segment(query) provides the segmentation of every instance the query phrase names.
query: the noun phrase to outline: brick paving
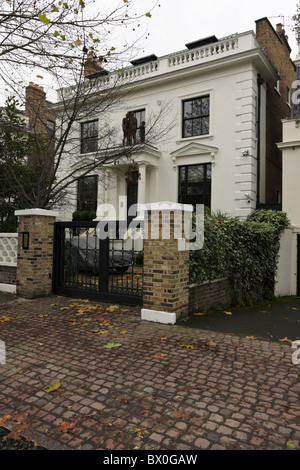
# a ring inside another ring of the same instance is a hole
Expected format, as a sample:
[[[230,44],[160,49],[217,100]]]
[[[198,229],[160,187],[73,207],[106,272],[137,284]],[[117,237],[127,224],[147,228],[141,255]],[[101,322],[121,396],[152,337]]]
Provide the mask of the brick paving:
[[[52,296],[44,299],[18,300],[0,305],[0,339],[6,344],[6,364],[0,364],[0,423],[10,429],[16,429],[23,436],[50,450],[73,449],[92,450],[96,449],[117,450],[211,450],[226,449],[243,450],[300,448],[300,417],[299,376],[300,366],[292,363],[292,351],[290,343],[265,341],[233,335],[140,321],[140,308]],[[61,386],[49,394],[46,387],[60,380]]]

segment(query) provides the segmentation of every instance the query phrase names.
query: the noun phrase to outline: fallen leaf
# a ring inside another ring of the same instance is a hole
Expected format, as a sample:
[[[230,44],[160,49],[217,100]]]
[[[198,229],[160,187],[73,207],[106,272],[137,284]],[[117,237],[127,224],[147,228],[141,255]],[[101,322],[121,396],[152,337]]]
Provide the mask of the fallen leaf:
[[[292,307],[289,309],[296,310],[300,310],[299,308]]]
[[[246,336],[246,339],[249,339],[254,340],[255,338],[255,336]]]
[[[0,317],[0,321],[1,323],[6,322],[13,320],[13,319],[12,317],[2,316],[4,317]]]
[[[206,314],[204,313],[194,313],[194,316],[203,316]]]
[[[168,339],[165,337],[161,337],[161,339],[160,337],[161,341],[166,341]]]
[[[284,342],[291,342],[292,344],[292,340],[291,340],[286,337],[282,339],[279,339],[279,341]]]
[[[119,332],[121,333],[120,334],[124,335],[125,334],[129,331],[127,330],[123,330]]]
[[[0,427],[3,427],[1,426],[5,427],[7,421],[11,421],[10,420],[12,417],[13,416],[9,414],[5,414],[1,419],[0,417]]]
[[[109,343],[104,346],[103,347],[107,349],[112,349],[112,348],[121,346],[123,344],[117,343]]]
[[[195,349],[195,346],[190,344],[183,343],[179,343],[179,344],[182,348],[191,349]]]
[[[76,423],[72,423],[65,421],[60,425],[60,426],[56,428],[57,431],[62,432],[67,432],[72,429],[76,426]]]
[[[146,429],[134,427],[132,428],[130,428],[129,431],[130,434],[137,434],[138,437],[143,438],[143,434],[149,434],[149,433]]]
[[[160,354],[155,355],[152,357],[157,358],[162,358],[167,356],[167,354],[160,353]]]
[[[190,417],[190,413],[183,411],[185,410],[180,409],[176,410],[174,409],[173,413],[172,411],[172,416],[175,418],[181,419],[185,419]]]
[[[226,311],[223,312],[227,315],[232,315],[232,312]]]
[[[239,348],[239,344],[236,344],[235,343],[231,344],[232,347],[236,347]]]
[[[210,341],[205,344],[208,346],[216,346],[218,345],[214,342],[212,341]]]
[[[289,440],[286,444],[287,448],[291,450],[294,450],[296,447],[294,443],[290,441]]]
[[[48,386],[46,390],[44,390],[48,393],[54,392],[55,391],[61,387],[62,383],[60,380],[59,381]]]

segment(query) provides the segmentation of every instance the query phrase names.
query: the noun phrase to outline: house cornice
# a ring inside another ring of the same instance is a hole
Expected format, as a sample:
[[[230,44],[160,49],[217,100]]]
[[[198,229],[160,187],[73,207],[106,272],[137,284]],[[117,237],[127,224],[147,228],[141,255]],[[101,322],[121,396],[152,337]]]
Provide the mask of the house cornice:
[[[275,82],[279,77],[277,72],[269,60],[266,54],[258,44],[253,31],[248,31],[217,42],[204,47],[192,50],[187,50],[177,53],[167,55],[160,58],[156,62],[151,62],[142,66],[135,66],[120,71],[112,72],[104,77],[99,77],[98,81],[91,81],[86,84],[87,90],[91,89],[91,96],[94,91],[96,99],[98,92],[108,92],[116,87],[118,91],[138,88],[141,84],[143,87],[154,87],[167,82],[179,80],[184,76],[185,78],[207,73],[223,68],[224,70],[233,66],[249,62],[256,66],[257,70],[263,77],[266,82]],[[65,95],[65,99],[72,98],[72,87],[59,90]],[[62,102],[53,106],[60,107]]]

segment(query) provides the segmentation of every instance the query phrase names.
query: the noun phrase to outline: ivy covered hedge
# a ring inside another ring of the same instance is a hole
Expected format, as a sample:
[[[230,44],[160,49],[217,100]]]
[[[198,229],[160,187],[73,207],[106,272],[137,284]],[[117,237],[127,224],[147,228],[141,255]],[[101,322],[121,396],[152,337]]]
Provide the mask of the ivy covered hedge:
[[[220,214],[213,215],[206,213],[204,219],[204,247],[200,250],[190,252],[190,281],[199,284],[205,281],[224,277],[228,278],[234,292],[236,302],[248,304],[257,299],[267,297],[274,292],[274,283],[277,265],[281,234],[289,224],[286,214],[282,212],[269,210],[259,210],[252,212],[245,221]]]

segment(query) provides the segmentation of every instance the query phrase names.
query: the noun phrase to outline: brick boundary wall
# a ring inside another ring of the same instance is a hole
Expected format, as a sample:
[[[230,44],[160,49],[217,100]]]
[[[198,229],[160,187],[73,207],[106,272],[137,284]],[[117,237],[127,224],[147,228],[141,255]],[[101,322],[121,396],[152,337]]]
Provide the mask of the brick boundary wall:
[[[13,266],[0,266],[0,283],[12,285],[16,285],[17,267]]]
[[[200,285],[194,285],[189,286],[189,314],[198,312],[202,309],[205,310],[219,306],[228,306],[233,304],[234,298],[234,293],[227,278],[224,278],[211,281],[207,281]]]

